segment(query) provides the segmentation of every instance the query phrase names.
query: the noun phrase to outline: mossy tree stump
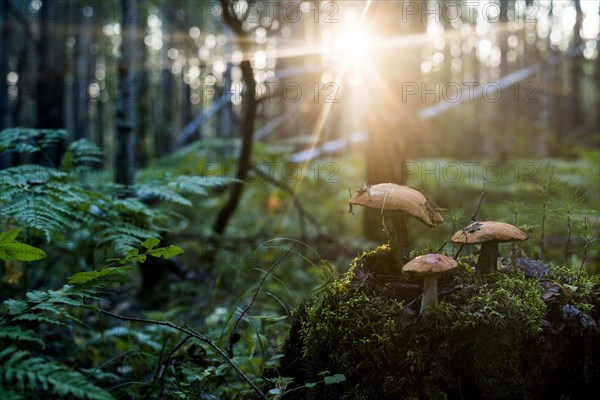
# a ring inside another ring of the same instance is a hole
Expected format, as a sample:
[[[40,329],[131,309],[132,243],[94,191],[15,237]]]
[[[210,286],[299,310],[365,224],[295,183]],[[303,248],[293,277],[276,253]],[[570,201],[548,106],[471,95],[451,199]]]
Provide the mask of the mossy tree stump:
[[[284,399],[516,399],[591,398],[588,393],[598,393],[600,382],[600,331],[597,326],[600,286],[598,277],[578,277],[578,270],[554,266],[544,280],[527,278],[517,269],[505,272],[495,272],[477,280],[473,270],[464,264],[442,276],[439,283],[440,303],[425,317],[418,315],[420,283],[408,274],[400,272],[387,245],[354,260],[348,274],[332,283],[325,292],[308,300],[297,312],[278,373],[295,380],[286,390],[322,380],[321,371],[328,371],[332,374],[344,374],[346,382],[333,385],[319,385],[290,392]]]

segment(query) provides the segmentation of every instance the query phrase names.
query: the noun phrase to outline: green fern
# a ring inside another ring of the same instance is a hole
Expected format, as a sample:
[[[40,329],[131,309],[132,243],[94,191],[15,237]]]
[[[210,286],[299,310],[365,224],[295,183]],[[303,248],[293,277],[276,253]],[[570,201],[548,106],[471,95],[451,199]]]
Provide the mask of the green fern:
[[[25,327],[26,324],[66,326],[65,319],[80,322],[77,318],[67,311],[64,306],[87,307],[84,300],[90,298],[95,298],[96,289],[82,289],[66,284],[61,290],[37,291],[27,293],[26,298],[21,300],[9,299],[4,302],[5,313],[0,319],[0,343],[4,349],[0,353],[0,398],[46,398],[50,395],[81,399],[98,400],[111,399],[112,397],[108,392],[90,383],[81,373],[72,370],[59,362],[32,355],[30,348],[44,349],[45,342],[39,333]],[[47,314],[54,315],[51,319]]]
[[[59,363],[46,360],[40,357],[33,356],[28,352],[10,346],[0,352],[0,386],[11,390],[19,388],[31,397],[46,398],[49,393],[63,397],[72,396],[78,399],[101,400],[114,399],[108,392],[90,383],[81,373],[74,371]]]
[[[25,329],[20,326],[5,326],[0,329],[0,342],[7,341],[16,341],[22,343],[27,343],[32,344],[41,348],[45,348],[45,344],[43,340],[39,337],[37,333],[29,329]]]
[[[24,128],[10,128],[0,132],[0,152],[7,151],[13,151],[21,153],[32,153],[43,150],[44,148],[56,146],[65,141],[67,134],[65,130],[34,129]]]
[[[61,161],[60,170],[67,172],[72,171],[78,173],[82,173],[96,166],[100,166],[103,159],[102,151],[94,144],[85,139],[81,139],[71,143]]]
[[[139,184],[134,187],[137,198],[119,198],[118,193],[122,188],[117,185],[97,183],[93,185],[88,181],[75,179],[81,174],[74,173],[98,164],[102,156],[101,149],[89,142],[81,140],[70,144],[62,160],[60,169],[37,165],[23,165],[0,170],[0,220],[9,221],[16,226],[30,229],[27,233],[42,236],[49,244],[56,235],[87,229],[89,240],[93,241],[93,246],[83,242],[82,247],[113,247],[122,254],[132,248],[132,244],[147,238],[160,236],[160,232],[168,231],[170,226],[170,215],[162,209],[151,207],[146,200],[156,198],[169,203],[192,207],[192,202],[189,197],[207,195],[208,189],[228,183],[220,179],[208,179],[204,177],[192,176],[165,177],[160,180]],[[0,132],[0,151],[34,152],[63,141],[66,135],[64,131],[35,130],[15,128]]]

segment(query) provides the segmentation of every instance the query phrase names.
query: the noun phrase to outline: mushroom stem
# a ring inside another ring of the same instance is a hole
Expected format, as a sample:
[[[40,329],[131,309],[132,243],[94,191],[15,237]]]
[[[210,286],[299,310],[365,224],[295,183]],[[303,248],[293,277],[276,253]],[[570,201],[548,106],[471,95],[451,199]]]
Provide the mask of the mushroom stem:
[[[403,212],[399,211],[385,210],[383,217],[383,224],[384,228],[388,234],[389,245],[392,252],[399,251],[402,263],[405,264],[409,259],[409,253],[408,249],[409,245],[408,240],[408,230]]]
[[[476,268],[476,274],[480,277],[493,272],[497,271],[497,259],[499,255],[498,248],[498,241],[491,241],[489,242],[485,242],[481,244],[481,248]]]
[[[424,277],[423,290],[423,297],[421,301],[420,314],[426,316],[433,307],[437,306],[438,302],[438,295],[437,286],[438,274],[432,273],[434,274],[428,274]]]

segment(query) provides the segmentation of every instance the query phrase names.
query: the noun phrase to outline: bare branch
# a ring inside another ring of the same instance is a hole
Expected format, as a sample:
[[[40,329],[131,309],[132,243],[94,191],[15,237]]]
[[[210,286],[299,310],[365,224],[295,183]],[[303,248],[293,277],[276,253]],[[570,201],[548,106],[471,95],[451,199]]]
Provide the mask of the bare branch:
[[[283,259],[292,251],[296,244],[293,244],[290,248],[273,263],[264,275],[260,282],[258,287],[255,292],[250,302],[240,314],[236,320],[232,329],[229,335],[226,349],[228,357],[233,358],[233,346],[234,342],[233,338],[236,331],[239,323],[245,315],[253,305],[266,279],[271,273],[276,266],[280,264]]]
[[[215,350],[234,370],[241,378],[251,386],[262,399],[268,400],[268,398],[254,382],[234,363],[232,359],[228,357],[226,353],[209,338],[189,327],[185,327],[166,321],[162,321],[143,318],[119,315],[102,309],[94,308],[93,309],[105,315],[124,321],[137,322],[147,324],[164,326],[186,334],[206,344]]]

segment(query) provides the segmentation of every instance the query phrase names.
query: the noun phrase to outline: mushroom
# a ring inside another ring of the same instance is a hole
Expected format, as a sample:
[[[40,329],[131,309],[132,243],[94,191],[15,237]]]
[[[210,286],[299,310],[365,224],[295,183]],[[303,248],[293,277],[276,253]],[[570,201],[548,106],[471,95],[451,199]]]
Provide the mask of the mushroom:
[[[364,186],[348,200],[351,205],[359,205],[379,209],[383,215],[382,225],[388,234],[389,244],[392,251],[400,250],[403,264],[408,261],[408,233],[405,218],[406,214],[411,216],[430,227],[434,227],[443,222],[443,218],[438,212],[439,208],[419,191],[410,187],[389,183],[383,183],[370,186]]]
[[[437,254],[425,254],[415,258],[403,266],[403,271],[409,271],[423,275],[424,280],[423,287],[423,297],[421,301],[420,314],[425,315],[434,307],[438,304],[437,282],[439,274],[457,267],[458,263],[452,258],[448,256]]]
[[[499,256],[498,247],[498,243],[520,241],[528,239],[527,235],[517,227],[507,223],[492,221],[477,221],[456,232],[451,238],[454,243],[469,244],[474,244],[481,243],[481,248],[476,267],[477,276],[482,276],[497,270],[497,259]]]

